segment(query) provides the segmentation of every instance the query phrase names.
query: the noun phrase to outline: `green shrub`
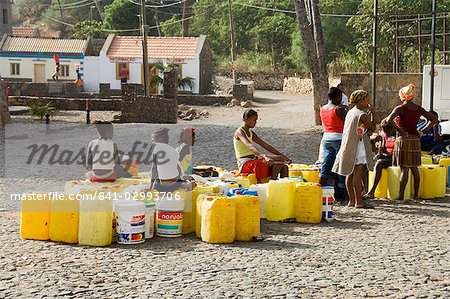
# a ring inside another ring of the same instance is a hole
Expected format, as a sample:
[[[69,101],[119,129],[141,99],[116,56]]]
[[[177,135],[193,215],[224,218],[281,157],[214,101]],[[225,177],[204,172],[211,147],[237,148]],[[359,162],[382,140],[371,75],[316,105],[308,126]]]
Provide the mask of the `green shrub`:
[[[30,111],[31,115],[39,117],[40,120],[43,120],[46,114],[49,113],[51,117],[52,116],[56,113],[55,109],[49,106],[49,102],[46,103],[42,101],[38,100],[37,100],[28,105],[29,113]]]

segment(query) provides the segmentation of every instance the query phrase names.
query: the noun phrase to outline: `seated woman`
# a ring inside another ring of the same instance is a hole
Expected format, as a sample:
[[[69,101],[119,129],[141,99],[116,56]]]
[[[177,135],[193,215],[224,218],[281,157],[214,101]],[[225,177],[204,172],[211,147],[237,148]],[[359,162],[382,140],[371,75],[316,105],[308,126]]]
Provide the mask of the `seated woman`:
[[[378,153],[375,160],[376,160],[374,168],[374,182],[372,188],[362,197],[365,199],[373,199],[377,187],[382,175],[382,170],[391,166],[392,166],[394,148],[395,144],[396,137],[396,133],[395,129],[391,127],[387,121],[387,119],[383,119],[381,123],[381,129],[382,127],[381,136],[381,144],[378,149]]]
[[[431,155],[435,154],[438,155],[442,153],[446,146],[450,144],[448,140],[443,140],[442,136],[442,132],[441,125],[438,123],[424,133],[420,138],[421,146],[421,151],[427,151]],[[420,131],[427,125],[428,121],[427,119],[421,118],[420,122],[417,125],[417,130]],[[438,115],[434,110],[429,112],[438,119]]]
[[[239,169],[239,173],[244,174],[254,173],[258,181],[261,182],[270,178],[276,180],[280,174],[280,178],[288,177],[289,171],[286,163],[290,163],[290,159],[268,144],[264,141],[255,133],[252,130],[257,123],[258,115],[256,111],[252,109],[247,109],[243,115],[243,126],[239,128],[235,131],[233,140],[235,152]],[[275,156],[269,156],[258,150],[253,144],[253,142],[259,145],[269,152]]]
[[[85,160],[84,162],[87,169],[86,178],[93,182],[112,182],[116,180],[116,178],[131,177],[131,174],[121,167],[119,153],[117,146],[113,140],[113,126],[111,122],[103,121],[95,121],[94,124],[97,129],[99,138],[91,141],[90,142],[87,148]]]

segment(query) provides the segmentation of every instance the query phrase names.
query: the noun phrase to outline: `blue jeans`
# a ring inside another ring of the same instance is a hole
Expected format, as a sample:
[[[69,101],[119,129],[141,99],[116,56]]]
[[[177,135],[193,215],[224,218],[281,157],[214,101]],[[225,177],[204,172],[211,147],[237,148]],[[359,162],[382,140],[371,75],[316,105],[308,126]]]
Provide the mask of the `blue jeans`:
[[[323,150],[323,163],[320,171],[320,175],[321,181],[326,180],[327,184],[335,187],[335,199],[339,201],[345,200],[345,177],[332,172],[332,168],[334,164],[336,157],[341,145],[341,140],[321,140],[321,146]]]

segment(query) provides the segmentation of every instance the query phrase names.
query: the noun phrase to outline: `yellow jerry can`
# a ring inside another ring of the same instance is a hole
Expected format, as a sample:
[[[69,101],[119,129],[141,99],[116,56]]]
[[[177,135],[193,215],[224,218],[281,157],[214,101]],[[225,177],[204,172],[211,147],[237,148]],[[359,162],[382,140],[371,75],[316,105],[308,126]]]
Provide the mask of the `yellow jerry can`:
[[[445,175],[446,173],[445,179],[447,185],[448,179],[448,168],[450,164],[450,159],[449,157],[445,157],[444,159],[444,157],[439,160],[439,165],[444,167],[445,169]]]
[[[174,193],[180,195],[184,200],[185,206],[183,215],[182,234],[187,234],[195,232],[196,226],[196,218],[197,210],[196,206],[197,206],[196,202],[198,194],[196,190],[190,191],[181,190]]]
[[[79,211],[79,200],[70,198],[67,195],[63,198],[59,199],[53,198],[51,205],[50,232],[50,239],[55,242],[74,243],[78,242]]]
[[[397,199],[399,195],[400,183],[400,178],[401,172],[400,167],[394,166],[392,166],[388,168],[388,180],[387,197],[392,200],[393,200]],[[411,174],[409,170],[409,176],[407,184],[405,189],[404,198],[406,199],[410,197],[411,185],[412,185]]]
[[[112,240],[113,209],[113,204],[111,200],[107,199],[100,200],[100,199],[95,198],[91,200],[81,200],[80,205],[79,224],[78,241],[80,245],[99,246],[107,246],[111,244]]]
[[[235,240],[240,241],[251,241],[253,237],[257,237],[260,236],[260,201],[257,196],[241,195],[234,195],[236,196],[230,197],[236,201],[236,219]]]
[[[428,155],[424,155],[426,156],[421,156],[421,163],[422,165],[427,164],[433,164],[432,156]]]
[[[199,194],[196,199],[196,219],[195,232],[197,237],[200,238],[201,238],[201,230],[202,212],[202,203],[205,198],[210,197],[216,195],[214,194]]]
[[[445,175],[446,171],[444,166],[430,164],[426,165],[419,166],[420,178],[419,197],[423,199],[430,199],[438,197],[445,197],[446,186]],[[413,194],[413,187],[411,191]]]
[[[50,226],[51,202],[52,197],[50,193],[40,192],[35,192],[31,193],[25,194],[25,198],[21,202],[20,232],[22,238],[26,239],[43,240],[47,240],[50,238],[49,233]]]
[[[296,221],[302,223],[320,223],[322,219],[322,189],[320,185],[315,183],[298,183],[296,186],[295,200],[294,204],[295,214]]]
[[[266,208],[266,216],[267,220],[272,221],[279,221],[291,218],[294,218],[294,202],[296,187],[296,182],[286,179],[282,179],[280,180],[271,180],[268,184],[268,188]]]
[[[374,194],[375,198],[387,198],[388,175],[388,169],[386,168],[382,170],[382,174],[379,182],[375,190]],[[373,187],[374,181],[374,172],[370,171],[369,174],[368,181],[369,179],[369,190]]]
[[[232,243],[235,238],[236,216],[236,200],[225,196],[214,196],[212,197],[207,197],[202,203],[201,237],[203,242],[212,243]]]

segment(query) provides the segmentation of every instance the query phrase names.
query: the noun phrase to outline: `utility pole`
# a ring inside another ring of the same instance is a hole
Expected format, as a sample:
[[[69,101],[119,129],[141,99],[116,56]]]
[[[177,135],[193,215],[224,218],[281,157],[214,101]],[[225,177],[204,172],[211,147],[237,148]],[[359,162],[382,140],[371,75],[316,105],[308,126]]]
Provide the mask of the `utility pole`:
[[[436,22],[436,0],[432,0],[432,16],[431,37],[431,51],[432,49],[431,57],[431,61],[430,82],[430,111],[433,111],[434,101],[434,90],[435,58],[435,52],[436,44],[435,40]]]
[[[97,8],[101,21],[103,22],[103,15],[102,10],[101,8],[98,0],[94,0],[96,8]]]
[[[374,0],[373,25],[373,51],[372,56],[373,54],[372,61],[372,99],[374,106],[376,102],[376,81],[377,59],[377,40],[378,18],[378,0]]]
[[[144,92],[145,96],[149,96],[150,92],[150,85],[148,63],[148,51],[147,46],[146,19],[146,15],[145,0],[141,0],[141,18],[142,22],[141,26],[142,34],[142,45],[143,63],[144,85]]]
[[[92,13],[92,9],[96,7],[94,6],[90,6],[90,23],[89,21],[90,29],[90,36],[92,41],[93,39],[93,31],[92,20],[93,16]]]
[[[230,25],[231,41],[231,52],[232,70],[233,84],[237,84],[236,65],[236,50],[235,48],[236,44],[234,32],[234,27],[232,11],[232,0],[228,0],[229,21]]]

